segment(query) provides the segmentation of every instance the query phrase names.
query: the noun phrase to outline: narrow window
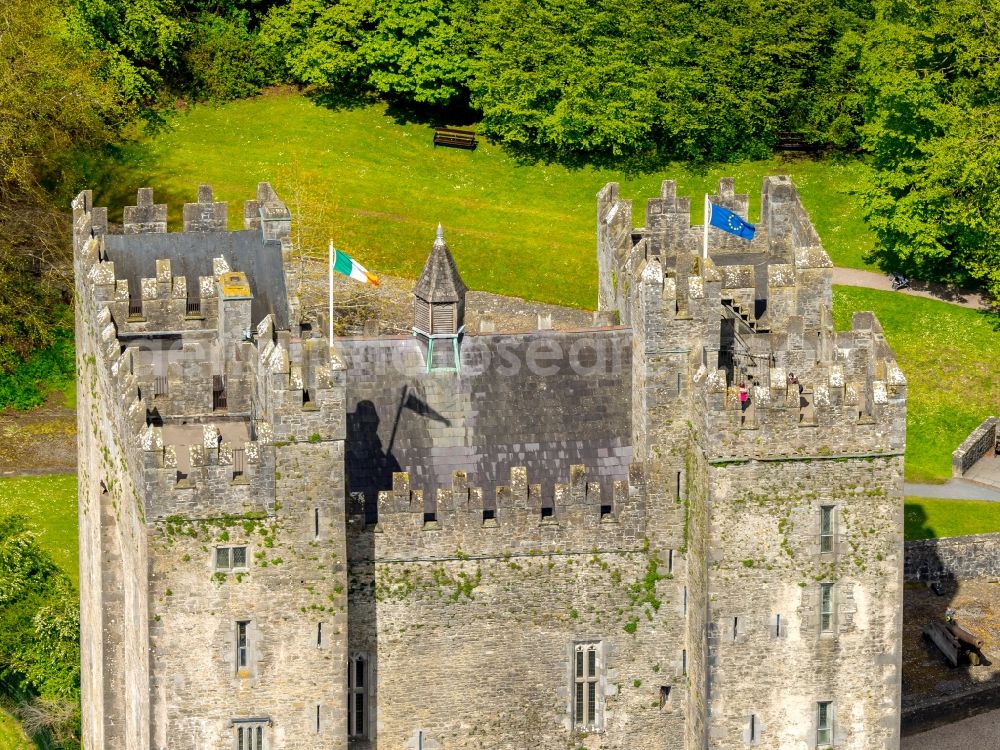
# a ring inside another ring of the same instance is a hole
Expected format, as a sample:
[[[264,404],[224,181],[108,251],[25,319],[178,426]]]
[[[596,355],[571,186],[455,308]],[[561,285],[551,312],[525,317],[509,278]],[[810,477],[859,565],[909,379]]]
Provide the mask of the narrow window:
[[[673,572],[674,552],[671,548],[668,552],[668,573],[672,574]]]
[[[755,715],[751,713],[749,721],[749,742],[756,742],[758,739],[758,728]]]
[[[686,653],[686,649],[682,649],[682,674],[685,675],[687,674],[687,666]]]
[[[248,637],[249,621],[238,621],[236,624],[236,663],[238,671],[247,669],[248,664]]]
[[[669,686],[660,686],[659,692],[660,700],[660,708],[662,709],[667,703],[669,699],[671,687]]]
[[[682,395],[683,391],[683,377],[681,372],[678,372],[676,377],[677,383],[677,392],[678,396]]]
[[[822,632],[832,632],[833,628],[833,583],[821,583],[820,620],[820,628]]]
[[[317,647],[322,647],[322,623],[317,623],[317,637],[316,639],[317,643]]]
[[[820,534],[820,553],[829,553],[833,551],[834,533],[834,506],[822,506],[820,509],[821,513]]]
[[[675,501],[680,503],[681,499],[681,483],[682,475],[679,470],[676,474],[676,484]]]
[[[368,689],[367,658],[362,655],[357,655],[350,658],[348,664],[348,692],[347,701],[348,735],[353,738],[367,738],[367,699]]]
[[[591,729],[597,727],[597,688],[599,676],[597,655],[599,643],[582,643],[575,646],[574,693],[574,722],[576,727],[582,729]]]
[[[236,727],[236,746],[237,750],[264,750],[264,725],[253,722],[240,721]]]
[[[817,728],[816,741],[817,747],[829,747],[831,744],[832,732],[832,703],[828,701],[817,702]]]
[[[687,587],[685,586],[683,590],[683,613],[686,617],[688,601],[688,596]]]
[[[314,536],[317,540],[320,535],[320,515],[319,510],[317,507],[314,511]]]
[[[739,626],[739,621],[738,617],[733,617],[733,639],[734,643],[737,639]]]
[[[776,618],[775,636],[780,638],[781,634],[781,615],[777,613]]]
[[[316,706],[316,732],[319,733],[321,728],[320,721],[320,707],[318,703]]]

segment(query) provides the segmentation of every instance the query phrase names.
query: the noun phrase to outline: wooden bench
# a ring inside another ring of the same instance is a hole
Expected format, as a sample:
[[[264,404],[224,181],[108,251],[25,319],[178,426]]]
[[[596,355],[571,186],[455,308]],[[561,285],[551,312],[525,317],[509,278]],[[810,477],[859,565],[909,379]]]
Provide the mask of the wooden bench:
[[[801,133],[793,132],[778,132],[778,140],[775,146],[776,151],[804,152],[809,153],[818,151],[821,147],[819,144],[811,143],[807,143]]]
[[[436,128],[434,134],[433,143],[435,147],[439,145],[468,149],[475,149],[477,145],[476,132],[464,130],[445,128]]]

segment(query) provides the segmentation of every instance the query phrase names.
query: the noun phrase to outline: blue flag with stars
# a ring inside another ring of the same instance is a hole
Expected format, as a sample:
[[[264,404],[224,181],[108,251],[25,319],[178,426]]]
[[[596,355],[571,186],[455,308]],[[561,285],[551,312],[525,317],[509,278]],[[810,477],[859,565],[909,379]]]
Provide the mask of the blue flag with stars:
[[[756,229],[755,225],[751,224],[738,215],[722,207],[713,204],[709,201],[710,213],[710,225],[747,240],[753,240]]]

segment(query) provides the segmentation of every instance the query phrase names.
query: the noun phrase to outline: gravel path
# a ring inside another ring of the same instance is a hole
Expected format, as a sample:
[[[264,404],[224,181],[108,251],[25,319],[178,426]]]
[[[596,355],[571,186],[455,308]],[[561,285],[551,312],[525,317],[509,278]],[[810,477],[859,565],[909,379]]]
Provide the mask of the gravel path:
[[[938,300],[974,309],[991,309],[989,305],[980,294],[944,284],[929,284],[913,280],[910,287],[897,292],[904,294]],[[890,278],[884,274],[856,269],[835,267],[833,271],[833,284],[855,286],[888,291],[892,291]]]

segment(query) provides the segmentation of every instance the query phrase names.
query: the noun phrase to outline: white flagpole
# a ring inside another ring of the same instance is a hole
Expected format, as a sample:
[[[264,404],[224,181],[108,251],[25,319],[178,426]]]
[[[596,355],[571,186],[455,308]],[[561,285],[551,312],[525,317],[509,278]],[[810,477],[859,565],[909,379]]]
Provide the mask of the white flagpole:
[[[703,250],[703,258],[708,259],[708,235],[711,216],[711,205],[708,194],[705,194],[704,227]]]
[[[329,320],[329,338],[328,345],[332,347],[333,341],[333,285],[334,263],[334,247],[331,239],[329,243],[328,274],[329,292],[329,306],[328,310]]]

